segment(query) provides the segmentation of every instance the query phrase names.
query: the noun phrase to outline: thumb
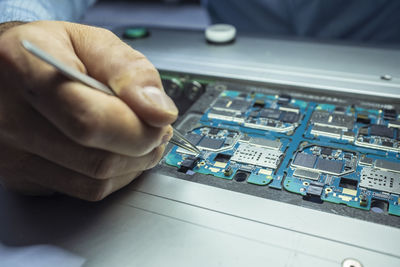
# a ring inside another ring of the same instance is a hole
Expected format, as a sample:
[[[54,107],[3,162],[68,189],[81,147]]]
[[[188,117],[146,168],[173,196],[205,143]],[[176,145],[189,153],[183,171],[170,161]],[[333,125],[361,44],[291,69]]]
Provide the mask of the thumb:
[[[113,88],[121,100],[125,102],[135,113],[140,118],[148,124],[155,127],[161,127],[170,124],[176,120],[178,114],[178,110],[170,97],[165,94],[158,71],[154,67],[143,54],[133,49],[122,41],[110,31],[104,29],[70,23],[65,23],[67,30],[76,53],[85,66],[89,75]]]

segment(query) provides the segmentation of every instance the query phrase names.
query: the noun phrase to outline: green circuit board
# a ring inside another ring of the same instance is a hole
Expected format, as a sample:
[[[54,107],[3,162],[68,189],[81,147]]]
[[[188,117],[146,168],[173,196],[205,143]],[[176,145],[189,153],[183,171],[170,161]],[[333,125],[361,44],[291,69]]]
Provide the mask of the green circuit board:
[[[288,95],[249,93],[225,89],[215,100],[199,120],[199,126],[188,132],[186,137],[202,151],[199,156],[181,148],[175,147],[166,155],[165,161],[168,165],[176,167],[178,171],[190,175],[197,173],[208,175],[214,179],[225,179],[283,190],[300,195],[304,198],[322,202],[327,201],[365,210],[378,209],[385,205],[389,214],[400,216],[400,118],[396,109],[376,109],[350,105],[337,105],[293,98]]]

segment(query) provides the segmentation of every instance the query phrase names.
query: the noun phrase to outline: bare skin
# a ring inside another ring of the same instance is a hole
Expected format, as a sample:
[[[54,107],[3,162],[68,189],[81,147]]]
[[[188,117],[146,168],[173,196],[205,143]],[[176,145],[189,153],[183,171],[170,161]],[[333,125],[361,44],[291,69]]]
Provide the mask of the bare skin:
[[[173,136],[170,124],[176,120],[178,111],[171,99],[164,92],[158,72],[144,56],[119,40],[115,35],[104,29],[63,22],[40,21],[11,27],[0,35],[0,180],[6,188],[28,194],[38,195],[59,192],[86,200],[97,201],[128,184],[144,170],[154,167],[161,158],[166,142]],[[55,69],[26,52],[20,44],[20,39],[26,39],[66,64],[88,74],[113,88],[117,92],[119,97],[110,96],[64,78]]]

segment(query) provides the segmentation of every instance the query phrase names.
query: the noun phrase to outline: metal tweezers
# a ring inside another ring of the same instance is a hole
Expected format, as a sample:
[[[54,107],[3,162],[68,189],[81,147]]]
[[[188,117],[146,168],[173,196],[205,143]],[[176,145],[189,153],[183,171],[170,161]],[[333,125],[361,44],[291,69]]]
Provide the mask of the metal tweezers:
[[[103,92],[107,94],[112,95],[118,97],[114,90],[97,80],[75,69],[70,67],[55,59],[51,56],[28,41],[26,40],[22,40],[21,43],[23,47],[33,55],[56,68],[58,71],[68,78],[82,83],[88,86]],[[173,137],[168,141],[171,143],[194,153],[197,155],[200,154],[200,150],[188,140],[178,131],[173,127]]]

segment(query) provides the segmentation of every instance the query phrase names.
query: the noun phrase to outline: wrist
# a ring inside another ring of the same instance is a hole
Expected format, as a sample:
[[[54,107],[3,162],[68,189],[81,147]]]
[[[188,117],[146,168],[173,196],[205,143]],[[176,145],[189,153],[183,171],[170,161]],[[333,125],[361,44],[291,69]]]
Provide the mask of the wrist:
[[[9,22],[5,22],[0,24],[0,35],[1,35],[9,29],[26,23],[27,22],[17,21],[11,21]]]

